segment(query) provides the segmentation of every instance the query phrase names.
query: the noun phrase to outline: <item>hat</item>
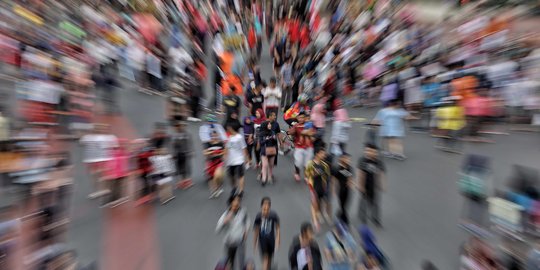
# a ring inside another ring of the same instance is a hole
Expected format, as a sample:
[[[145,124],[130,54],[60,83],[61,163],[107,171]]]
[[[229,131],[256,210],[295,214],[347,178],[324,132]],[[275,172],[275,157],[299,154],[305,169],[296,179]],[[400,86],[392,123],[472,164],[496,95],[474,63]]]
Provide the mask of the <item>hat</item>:
[[[215,115],[213,114],[208,114],[205,119],[208,122],[217,122],[217,119]]]

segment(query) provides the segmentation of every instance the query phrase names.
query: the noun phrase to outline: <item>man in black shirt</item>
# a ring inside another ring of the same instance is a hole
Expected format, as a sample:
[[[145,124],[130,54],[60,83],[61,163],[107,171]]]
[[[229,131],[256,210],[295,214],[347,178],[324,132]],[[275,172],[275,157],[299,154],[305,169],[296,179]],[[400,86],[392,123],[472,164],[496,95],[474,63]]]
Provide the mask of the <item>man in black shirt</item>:
[[[370,212],[371,218],[375,225],[381,226],[380,219],[380,213],[378,199],[379,190],[384,191],[385,187],[384,177],[385,167],[382,161],[378,157],[378,148],[374,145],[370,144],[366,144],[364,151],[364,156],[359,160],[358,167],[358,180],[359,185],[358,187],[362,195],[360,207],[360,217],[363,223],[367,222],[368,211]]]
[[[350,164],[350,155],[344,152],[340,157],[337,166],[332,169],[332,175],[338,185],[337,189],[340,208],[340,212],[338,215],[339,219],[346,224],[349,224],[348,216],[346,211],[349,195],[349,189],[353,184],[352,182],[353,172],[352,168]]]
[[[262,260],[263,270],[271,270],[272,260],[275,250],[280,244],[280,223],[278,215],[273,211],[271,211],[271,201],[269,197],[264,197],[261,202],[261,212],[257,214],[254,225],[254,250],[257,250],[257,244],[259,244]]]
[[[299,236],[295,236],[289,250],[289,264],[291,270],[322,270],[322,258],[319,246],[313,237],[313,233],[314,234],[312,225],[309,223],[303,223],[301,226],[301,231]]]
[[[226,116],[226,118],[225,116],[226,121],[230,118],[233,113],[235,113],[239,116],[240,115],[240,111],[241,101],[239,97],[235,95],[236,89],[236,88],[231,86],[231,88],[227,95],[223,97],[223,104]]]
[[[246,97],[247,104],[249,109],[252,116],[255,116],[255,112],[259,109],[263,108],[264,97],[261,92],[261,90],[263,86],[261,84],[257,84],[252,90],[250,94],[249,92]]]

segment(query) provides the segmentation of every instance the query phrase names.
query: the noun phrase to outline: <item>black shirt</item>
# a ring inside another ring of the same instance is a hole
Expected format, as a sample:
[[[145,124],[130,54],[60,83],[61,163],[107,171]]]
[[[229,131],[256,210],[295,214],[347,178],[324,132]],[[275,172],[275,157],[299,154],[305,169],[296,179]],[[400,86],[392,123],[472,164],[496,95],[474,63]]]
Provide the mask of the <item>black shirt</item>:
[[[264,97],[260,92],[259,94],[251,93],[252,94],[248,95],[247,102],[252,105],[251,112],[249,113],[254,116],[256,111],[263,108]]]
[[[259,228],[259,237],[260,241],[271,241],[275,241],[278,225],[279,227],[280,221],[278,215],[274,211],[270,211],[268,217],[263,217],[261,213],[257,214],[256,219],[255,217],[254,227]]]
[[[224,149],[224,144],[221,142],[208,142],[207,144],[206,142],[205,149],[208,150],[212,150],[213,152],[213,154],[209,156],[208,155],[208,160],[213,161],[221,160]]]
[[[369,198],[373,198],[375,194],[377,177],[379,177],[379,174],[385,171],[385,167],[382,161],[378,159],[369,159],[364,157],[359,160],[358,169],[362,170],[365,175],[365,181],[364,186],[366,194]]]
[[[344,165],[339,165],[335,167],[334,167],[332,171],[332,176],[336,178],[339,184],[339,189],[340,193],[344,192],[348,190],[348,182],[349,178],[353,176],[353,174],[351,166],[347,165],[343,166]]]
[[[229,95],[223,97],[223,103],[227,117],[225,118],[229,118],[228,115],[229,117],[232,113],[236,113],[239,114],[240,110],[241,101],[239,97],[235,95]]]

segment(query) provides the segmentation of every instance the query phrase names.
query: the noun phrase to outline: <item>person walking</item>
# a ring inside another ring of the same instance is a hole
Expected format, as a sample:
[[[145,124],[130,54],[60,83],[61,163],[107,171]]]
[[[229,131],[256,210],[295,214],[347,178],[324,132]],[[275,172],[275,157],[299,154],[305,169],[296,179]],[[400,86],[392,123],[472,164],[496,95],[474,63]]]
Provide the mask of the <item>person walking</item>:
[[[203,153],[206,158],[206,165],[205,172],[209,186],[211,195],[210,194],[210,199],[216,198],[220,196],[223,192],[222,184],[222,180],[224,175],[224,161],[225,145],[217,132],[213,132],[211,136],[211,140],[204,145],[204,149],[205,149]]]
[[[277,145],[278,147],[277,135],[272,128],[272,122],[265,122],[261,127],[259,133],[259,137],[260,153],[262,161],[261,183],[264,187],[269,181],[273,183],[273,174],[274,160],[277,155]]]
[[[176,163],[177,183],[177,188],[185,189],[189,188],[193,186],[192,180],[190,176],[191,173],[190,168],[191,168],[190,161],[193,154],[192,142],[193,142],[190,134],[186,129],[186,122],[176,122],[175,125],[176,131],[172,138],[173,152],[175,159]]]
[[[244,165],[248,159],[247,146],[244,139],[243,135],[239,133],[240,126],[232,124],[232,125],[227,126],[227,132],[231,135],[226,143],[226,164],[228,167],[228,173],[230,177],[232,182],[232,186],[242,192],[244,191]]]
[[[294,166],[295,172],[294,176],[296,181],[299,182],[301,178],[301,171],[306,168],[308,162],[312,159],[313,155],[313,143],[311,137],[316,132],[312,129],[305,127],[306,112],[300,112],[297,117],[297,123],[289,129],[288,133],[294,137],[295,150],[294,151]]]
[[[339,201],[339,210],[338,219],[348,226],[349,220],[347,212],[347,207],[349,196],[349,189],[354,185],[353,180],[353,169],[350,162],[350,155],[346,153],[342,153],[342,154],[339,158],[338,165],[334,167],[332,171],[332,175],[334,180],[337,192]]]
[[[332,150],[332,154],[339,156],[340,153],[346,153],[346,145],[349,140],[349,134],[351,127],[350,119],[349,119],[347,110],[343,107],[341,107],[333,112],[334,120],[332,124],[332,132],[330,141],[331,149],[335,149],[337,150]]]
[[[373,122],[382,126],[379,131],[379,135],[383,138],[383,145],[385,145],[385,151],[383,155],[400,160],[404,160],[407,158],[404,154],[402,138],[405,136],[405,125],[404,120],[413,119],[407,111],[400,107],[400,102],[397,100],[392,100],[386,108],[380,110],[376,115]]]
[[[256,250],[259,246],[262,259],[263,270],[270,270],[271,268],[273,256],[275,252],[280,245],[281,234],[280,233],[280,221],[278,216],[275,212],[271,210],[271,199],[268,197],[264,197],[261,202],[261,212],[257,214],[254,224],[254,250]]]
[[[282,92],[281,88],[276,85],[276,77],[271,77],[269,86],[265,88],[262,92],[262,93],[264,97],[264,103],[265,111],[268,116],[273,112],[277,115],[279,110],[281,98],[282,98]]]
[[[358,181],[358,188],[361,194],[360,213],[360,217],[363,223],[367,223],[368,211],[375,225],[381,226],[379,203],[379,191],[385,191],[385,165],[379,158],[378,148],[374,145],[370,144],[366,144],[364,150],[364,156],[359,161],[357,169]]]
[[[353,269],[357,262],[357,257],[358,247],[354,239],[342,222],[337,221],[330,231],[326,235],[326,239],[325,256],[330,270],[348,270]]]
[[[289,251],[289,265],[291,270],[322,270],[322,259],[321,252],[319,246],[313,237],[314,232],[311,224],[306,222],[301,225],[300,235],[294,237],[291,245]]]
[[[326,150],[323,148],[318,148],[314,156],[313,160],[308,163],[305,174],[307,179],[311,194],[311,207],[312,221],[317,232],[320,230],[320,221],[323,216],[328,223],[330,220],[330,214],[328,204],[329,187],[328,183],[331,176],[331,171],[329,165],[325,162],[326,154]],[[327,210],[325,212],[321,209]]]
[[[226,255],[227,269],[234,269],[235,261],[239,263],[237,265],[242,265],[244,262],[243,255],[245,242],[249,233],[250,225],[249,217],[246,210],[241,205],[242,195],[238,193],[234,193],[228,200],[228,208],[222,215],[218,221],[215,232],[224,234],[224,240]],[[236,259],[238,255],[238,261]]]

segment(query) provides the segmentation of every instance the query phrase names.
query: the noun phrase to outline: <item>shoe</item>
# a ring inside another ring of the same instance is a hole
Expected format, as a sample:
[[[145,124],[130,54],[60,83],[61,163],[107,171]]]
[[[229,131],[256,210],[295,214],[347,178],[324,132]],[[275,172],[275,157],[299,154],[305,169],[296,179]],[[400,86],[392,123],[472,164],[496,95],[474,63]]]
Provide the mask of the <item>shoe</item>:
[[[382,228],[382,225],[380,221],[378,220],[373,220],[374,225],[379,228]]]
[[[296,182],[300,182],[301,180],[300,175],[298,174],[294,174],[294,177]]]
[[[195,118],[193,117],[189,117],[188,116],[187,121],[191,122],[195,122]]]
[[[285,153],[284,151],[280,150],[278,152],[279,155],[283,156]]]
[[[138,206],[145,204],[153,200],[153,197],[151,195],[148,195],[144,196],[139,199],[135,202],[135,205]]]
[[[391,153],[387,151],[382,151],[381,154],[385,157],[389,158],[393,158],[394,155]]]
[[[215,197],[216,198],[220,197],[223,192],[224,192],[223,188],[219,188],[216,192]]]
[[[394,154],[392,155],[394,159],[398,160],[403,161],[407,158],[405,155],[401,154]]]
[[[210,193],[212,194],[209,196],[209,199],[214,199],[218,197],[216,196],[218,191],[217,190]]]

